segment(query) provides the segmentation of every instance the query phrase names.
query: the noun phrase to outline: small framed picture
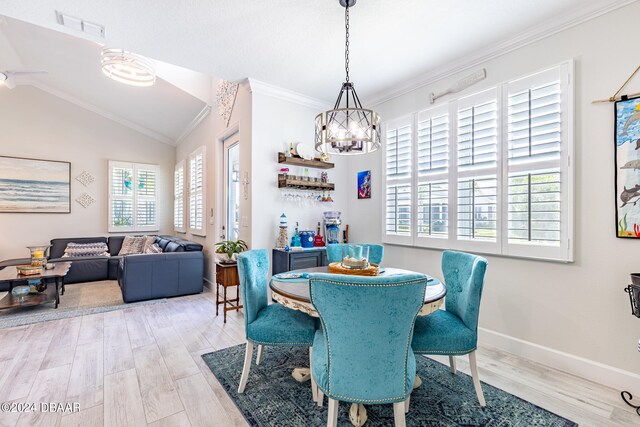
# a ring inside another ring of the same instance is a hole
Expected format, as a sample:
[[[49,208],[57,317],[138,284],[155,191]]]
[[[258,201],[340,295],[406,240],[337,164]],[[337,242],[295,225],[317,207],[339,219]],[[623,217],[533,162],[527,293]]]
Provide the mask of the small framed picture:
[[[371,171],[366,171],[358,172],[357,177],[357,189],[358,199],[371,199]]]

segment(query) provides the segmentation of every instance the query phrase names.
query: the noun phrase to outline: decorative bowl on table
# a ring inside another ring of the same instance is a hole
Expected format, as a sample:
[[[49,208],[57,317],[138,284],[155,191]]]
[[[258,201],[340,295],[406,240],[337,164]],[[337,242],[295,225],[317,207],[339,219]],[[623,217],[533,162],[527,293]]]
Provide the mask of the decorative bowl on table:
[[[28,264],[30,265],[20,265],[16,266],[16,269],[19,275],[28,276],[37,275],[42,274],[43,268],[41,265],[34,265]]]
[[[21,300],[27,295],[30,293],[30,287],[27,285],[19,285],[21,286],[17,286],[13,287],[12,292],[11,290],[12,295],[16,297],[20,300]]]
[[[52,246],[50,245],[38,245],[34,246],[26,246],[30,250],[31,256],[31,264],[35,266],[44,266],[47,262],[46,254],[47,250]]]
[[[369,247],[365,245],[344,244],[342,247],[342,258],[341,267],[348,269],[365,269],[369,267]]]

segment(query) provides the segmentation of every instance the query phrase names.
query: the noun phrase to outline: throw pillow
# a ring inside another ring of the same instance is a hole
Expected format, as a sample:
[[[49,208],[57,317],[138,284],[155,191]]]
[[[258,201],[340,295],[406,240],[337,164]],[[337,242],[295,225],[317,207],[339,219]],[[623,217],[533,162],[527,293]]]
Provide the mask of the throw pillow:
[[[155,236],[145,236],[144,235],[145,239],[143,246],[142,253],[148,253],[147,251],[149,247],[155,243]]]
[[[157,243],[155,243],[151,245],[146,249],[145,253],[149,254],[158,253],[162,253],[162,249],[160,247]]]
[[[123,243],[118,255],[138,254],[143,253],[143,248],[146,238],[143,236],[135,237],[137,236],[125,236]]]
[[[109,256],[108,248],[106,243],[102,242],[90,243],[79,243],[69,242],[66,247],[64,253],[62,257],[79,257],[102,256]]]

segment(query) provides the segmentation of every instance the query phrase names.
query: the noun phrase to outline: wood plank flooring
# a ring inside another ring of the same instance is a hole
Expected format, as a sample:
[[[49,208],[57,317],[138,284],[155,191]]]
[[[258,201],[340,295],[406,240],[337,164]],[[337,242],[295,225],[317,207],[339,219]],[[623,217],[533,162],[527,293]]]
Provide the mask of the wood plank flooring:
[[[243,343],[244,329],[242,313],[229,312],[226,325],[215,313],[213,293],[208,291],[198,296],[170,299],[167,303],[144,306],[27,326],[0,330],[0,402],[79,402],[81,410],[76,413],[0,413],[0,426],[148,426],[246,426],[244,418],[200,357],[204,353]],[[619,392],[492,348],[481,347],[477,353],[481,380],[577,422],[582,426],[625,426],[640,425],[640,418],[619,399]],[[458,357],[458,370],[469,373],[467,358]],[[447,364],[447,358],[434,358]]]

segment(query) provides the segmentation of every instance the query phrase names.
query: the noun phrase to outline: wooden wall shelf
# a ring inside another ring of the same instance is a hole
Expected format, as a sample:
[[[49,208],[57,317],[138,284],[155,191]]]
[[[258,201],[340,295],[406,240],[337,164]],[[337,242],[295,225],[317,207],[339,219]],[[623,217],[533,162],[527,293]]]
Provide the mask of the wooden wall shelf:
[[[335,191],[335,183],[327,183],[311,181],[306,181],[297,179],[293,179],[289,176],[281,174],[278,174],[278,188],[292,188],[306,190],[314,190]]]
[[[335,167],[334,163],[326,162],[322,161],[318,159],[308,160],[303,159],[297,156],[288,157],[287,158],[283,152],[278,152],[278,163],[283,164],[287,164],[297,166],[317,168],[324,169],[330,169]]]

